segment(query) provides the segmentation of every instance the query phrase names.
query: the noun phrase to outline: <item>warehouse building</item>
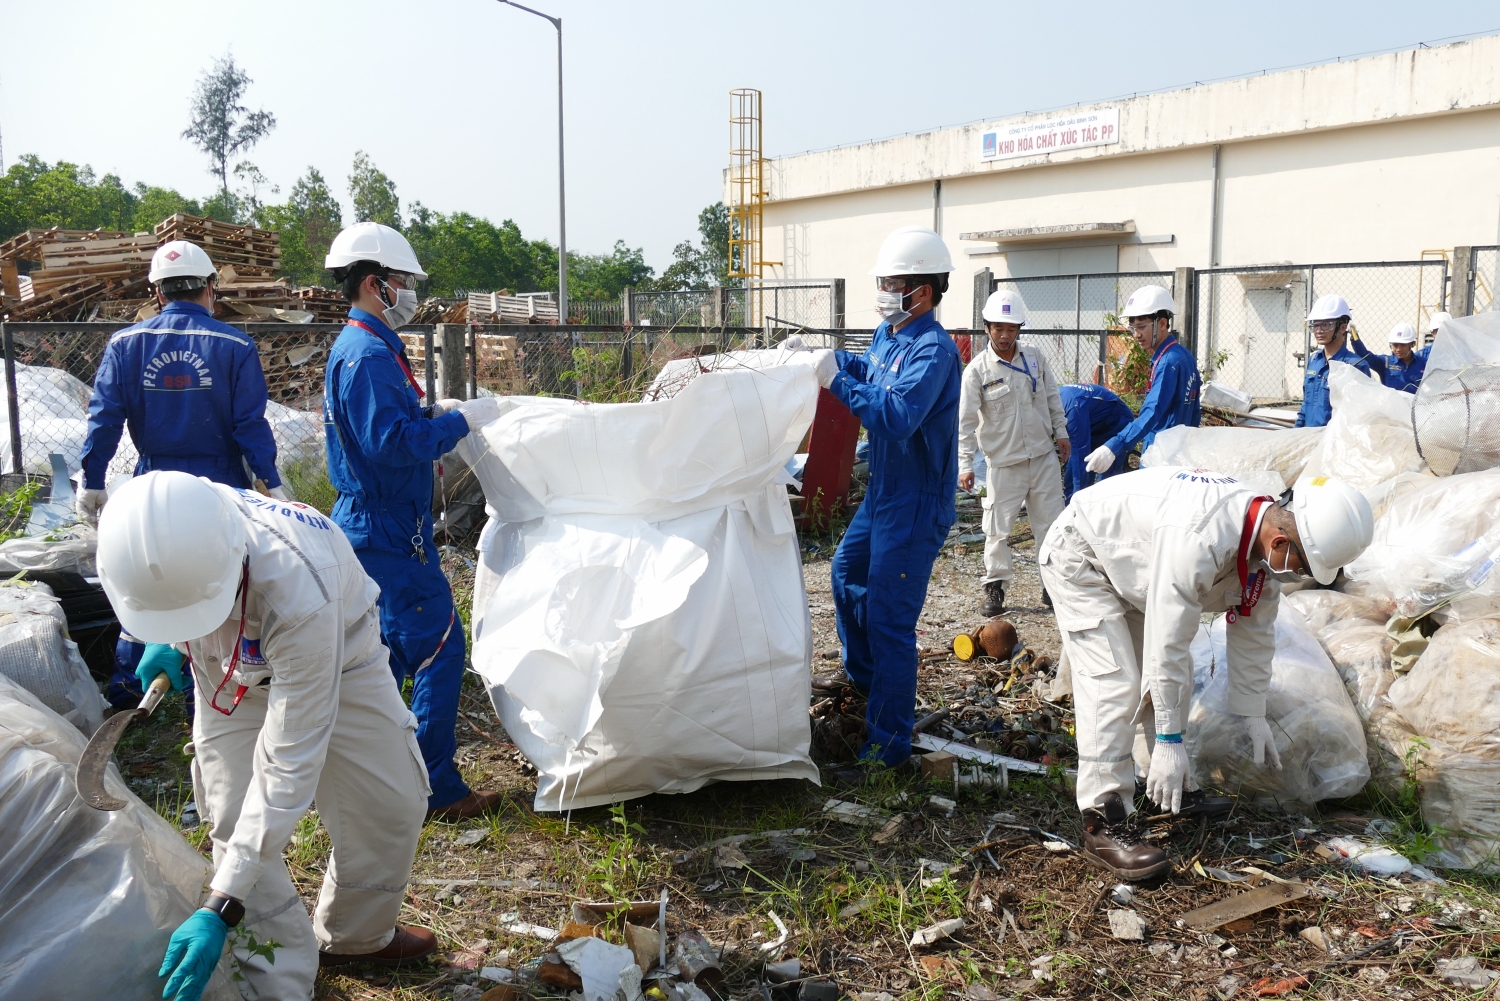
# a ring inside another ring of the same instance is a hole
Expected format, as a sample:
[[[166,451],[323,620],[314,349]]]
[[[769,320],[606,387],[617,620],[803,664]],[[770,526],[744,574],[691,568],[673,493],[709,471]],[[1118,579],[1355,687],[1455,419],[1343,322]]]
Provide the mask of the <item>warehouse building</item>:
[[[977,323],[973,301],[1007,281],[1027,294],[1039,329],[1098,329],[1133,287],[1158,279],[1172,285],[1183,305],[1182,327],[1207,367],[1263,397],[1294,397],[1300,390],[1305,308],[1315,294],[1339,290],[1351,300],[1362,336],[1380,351],[1393,322],[1423,323],[1440,308],[1466,313],[1487,306],[1494,287],[1494,252],[1486,249],[1500,242],[1500,35],[1361,58],[772,159],[765,164],[764,257],[781,262],[775,275],[788,279],[844,279],[847,327],[874,327],[874,282],[865,274],[884,235],[900,225],[931,224],[948,242],[958,269],[939,316],[952,329]],[[1420,266],[1330,269],[1327,265],[1424,261]]]

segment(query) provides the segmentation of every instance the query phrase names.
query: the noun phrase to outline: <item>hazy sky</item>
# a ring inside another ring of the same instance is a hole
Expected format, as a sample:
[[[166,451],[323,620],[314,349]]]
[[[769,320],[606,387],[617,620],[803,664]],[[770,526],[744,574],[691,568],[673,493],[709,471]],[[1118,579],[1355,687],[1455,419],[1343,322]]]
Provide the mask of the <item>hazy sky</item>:
[[[1313,2],[1286,9],[1211,2],[1108,3],[910,2],[604,2],[600,0],[533,0],[532,5],[564,18],[569,244],[575,250],[600,253],[622,238],[660,271],[674,244],[696,234],[696,213],[721,197],[721,170],[727,164],[729,89],[746,85],[764,90],[766,155],[774,156],[966,122],[1500,28],[1500,8],[1492,0]],[[10,40],[0,64],[0,124],[7,166],[25,153],[89,164],[96,170],[204,196],[214,190],[205,158],[181,137],[195,80],[212,59],[229,51],[254,79],[246,103],[274,112],[280,125],[249,157],[285,192],[310,164],[319,167],[348,206],[346,181],[355,151],[363,149],[396,183],[404,206],[414,198],[435,209],[514,219],[529,237],[557,237],[555,32],[549,22],[492,0],[345,0],[174,2],[170,0],[0,0],[0,35]]]

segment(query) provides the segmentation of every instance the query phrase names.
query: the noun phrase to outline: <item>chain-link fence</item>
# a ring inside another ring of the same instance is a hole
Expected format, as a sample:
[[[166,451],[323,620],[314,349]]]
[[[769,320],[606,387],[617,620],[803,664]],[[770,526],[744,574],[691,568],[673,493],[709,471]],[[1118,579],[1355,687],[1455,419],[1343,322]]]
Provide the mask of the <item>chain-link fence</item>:
[[[1026,305],[1027,319],[1020,342],[1041,351],[1061,382],[1096,382],[1119,389],[1134,389],[1115,385],[1116,371],[1130,351],[1129,335],[1119,316],[1130,295],[1142,286],[1154,284],[1174,290],[1174,272],[1136,272],[1015,278],[996,278],[985,269],[976,282],[973,315],[974,330],[983,330],[982,309],[990,294],[1003,288],[1019,292]]]
[[[1388,334],[1397,323],[1407,322],[1424,334],[1433,314],[1445,308],[1447,289],[1447,261],[1428,261],[1309,265],[1280,265],[1202,270],[1196,273],[1196,341],[1200,365],[1206,377],[1231,386],[1264,403],[1301,399],[1303,371],[1313,346],[1306,316],[1319,295],[1340,293],[1350,304],[1353,330],[1372,352],[1389,353]]]
[[[1497,291],[1500,291],[1500,246],[1476,246],[1472,248],[1471,269],[1468,276],[1469,288],[1468,300],[1471,313],[1479,313],[1495,308]]]

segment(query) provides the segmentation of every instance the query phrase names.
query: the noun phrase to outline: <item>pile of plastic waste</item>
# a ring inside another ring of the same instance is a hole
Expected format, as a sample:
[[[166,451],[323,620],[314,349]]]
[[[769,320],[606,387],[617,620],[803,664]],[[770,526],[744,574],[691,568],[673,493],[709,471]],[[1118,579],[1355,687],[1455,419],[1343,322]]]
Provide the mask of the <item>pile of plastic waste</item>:
[[[1495,573],[1500,557],[1500,312],[1448,321],[1439,334],[1417,394],[1392,391],[1348,366],[1333,362],[1330,383],[1334,417],[1324,429],[1177,428],[1158,436],[1143,465],[1185,464],[1230,473],[1262,487],[1270,473],[1287,485],[1320,474],[1345,479],[1365,494],[1376,516],[1373,543],[1332,589],[1304,590],[1284,595],[1277,623],[1278,646],[1268,710],[1285,770],[1257,769],[1240,755],[1249,742],[1221,712],[1224,668],[1222,619],[1202,631],[1194,650],[1198,692],[1190,728],[1200,780],[1285,803],[1351,795],[1369,779],[1393,794],[1417,788],[1424,819],[1442,847],[1428,864],[1500,872],[1500,573]]]

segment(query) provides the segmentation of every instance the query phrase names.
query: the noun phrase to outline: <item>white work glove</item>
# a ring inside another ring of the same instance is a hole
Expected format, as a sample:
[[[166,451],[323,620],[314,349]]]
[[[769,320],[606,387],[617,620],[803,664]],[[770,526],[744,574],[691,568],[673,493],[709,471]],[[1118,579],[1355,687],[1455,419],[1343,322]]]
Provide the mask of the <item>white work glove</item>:
[[[500,414],[498,402],[494,397],[481,397],[476,399],[463,401],[458,405],[457,409],[463,416],[471,432],[475,431],[485,425],[499,418]]]
[[[434,416],[440,416],[460,408],[463,401],[449,398],[450,399],[439,399],[433,406],[434,412]]]
[[[1095,473],[1104,473],[1114,464],[1116,457],[1112,451],[1106,446],[1101,446],[1086,456],[1085,465],[1088,472]]]
[[[91,527],[97,528],[98,516],[107,499],[106,490],[83,489],[77,492],[75,502],[75,512],[79,521]]]
[[[1175,814],[1180,812],[1182,797],[1189,766],[1185,745],[1181,742],[1171,743],[1158,740],[1152,755],[1146,785],[1146,794],[1153,802]]]
[[[291,500],[283,486],[268,487],[267,493],[271,498],[286,502]]]
[[[815,373],[821,387],[828,388],[840,370],[835,353],[828,349],[820,349],[813,352],[813,362]]]
[[[1265,762],[1266,754],[1268,750],[1272,766],[1279,771],[1283,766],[1275,745],[1273,734],[1264,715],[1255,717],[1244,717],[1253,747],[1252,756],[1255,764],[1261,767]]]

